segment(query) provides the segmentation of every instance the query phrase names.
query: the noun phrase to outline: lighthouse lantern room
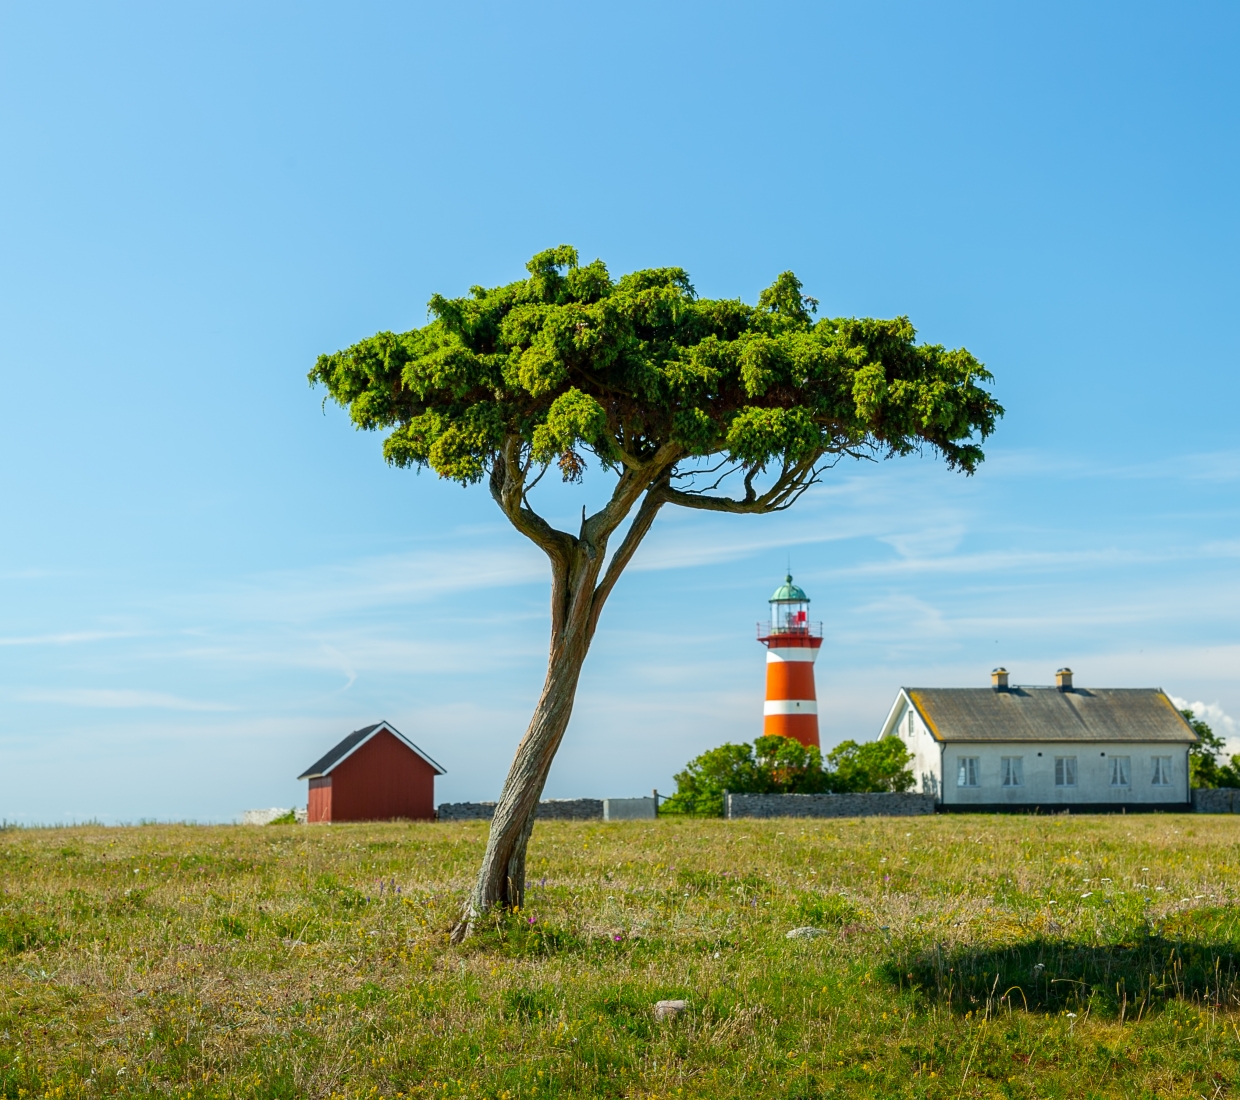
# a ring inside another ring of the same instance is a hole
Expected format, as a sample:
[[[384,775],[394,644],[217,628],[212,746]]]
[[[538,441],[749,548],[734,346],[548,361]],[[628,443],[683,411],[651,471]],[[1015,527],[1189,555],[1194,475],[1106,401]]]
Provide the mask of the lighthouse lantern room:
[[[821,623],[809,622],[809,598],[789,574],[770,600],[770,622],[758,624],[758,640],[767,647],[766,700],[764,706],[764,735],[791,737],[808,746],[820,746],[813,665],[823,641]]]

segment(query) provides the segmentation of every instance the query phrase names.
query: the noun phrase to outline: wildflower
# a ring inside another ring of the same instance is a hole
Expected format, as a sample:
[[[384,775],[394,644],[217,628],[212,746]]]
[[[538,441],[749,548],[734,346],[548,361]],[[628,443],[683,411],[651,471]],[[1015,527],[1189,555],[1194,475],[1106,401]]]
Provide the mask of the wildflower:
[[[528,918],[528,923],[531,925],[535,924],[536,918],[532,916]]]

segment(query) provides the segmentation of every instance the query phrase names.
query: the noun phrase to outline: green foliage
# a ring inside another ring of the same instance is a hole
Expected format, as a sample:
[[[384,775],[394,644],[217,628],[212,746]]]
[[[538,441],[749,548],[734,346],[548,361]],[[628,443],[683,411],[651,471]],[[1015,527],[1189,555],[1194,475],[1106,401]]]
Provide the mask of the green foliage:
[[[794,793],[907,791],[916,781],[906,766],[913,759],[897,736],[866,743],[843,742],[829,753],[825,766],[819,749],[786,737],[766,736],[757,738],[753,745],[728,743],[711,750],[690,761],[685,770],[675,776],[678,791],[659,808],[661,813],[719,817],[724,813],[723,792],[746,793]]]
[[[1204,720],[1197,718],[1191,709],[1182,709],[1181,713],[1197,735],[1199,741],[1190,748],[1190,783],[1193,788],[1240,788],[1240,755],[1233,755],[1229,763],[1220,764],[1218,759],[1225,748],[1225,740],[1218,736]]]
[[[786,271],[750,306],[739,301],[700,299],[682,268],[640,270],[614,280],[600,260],[580,267],[576,249],[562,246],[539,253],[527,264],[528,278],[494,288],[473,287],[469,297],[430,299],[431,323],[401,334],[381,332],[339,352],[319,357],[309,377],[347,409],[358,428],[388,431],[384,456],[395,465],[431,466],[440,476],[468,484],[485,476],[507,438],[519,439],[523,454],[537,464],[557,463],[566,480],[579,480],[587,451],[607,467],[648,458],[668,443],[683,457],[718,455],[756,471],[769,463],[796,464],[825,454],[864,450],[904,455],[926,443],[942,452],[950,466],[972,472],[983,457],[977,440],[990,434],[1003,410],[981,386],[992,377],[968,351],[918,344],[909,320],[813,319],[817,304]]]
[[[913,758],[899,737],[891,736],[868,742],[844,741],[828,753],[827,762],[833,774],[833,790],[840,792],[898,792],[910,790],[916,779],[907,767]]]
[[[270,825],[288,825],[297,823],[296,814],[295,810],[289,810],[288,812],[273,819],[266,824]]]

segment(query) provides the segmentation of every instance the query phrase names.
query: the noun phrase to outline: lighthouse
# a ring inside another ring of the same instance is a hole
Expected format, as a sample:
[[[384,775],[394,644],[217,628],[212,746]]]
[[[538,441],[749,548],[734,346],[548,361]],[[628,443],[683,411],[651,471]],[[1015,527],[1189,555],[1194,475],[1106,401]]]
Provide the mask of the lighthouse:
[[[766,700],[764,706],[764,735],[791,737],[807,746],[820,746],[813,666],[823,641],[821,623],[810,623],[808,616],[809,598],[788,574],[770,600],[770,622],[758,624],[758,638],[767,648]]]

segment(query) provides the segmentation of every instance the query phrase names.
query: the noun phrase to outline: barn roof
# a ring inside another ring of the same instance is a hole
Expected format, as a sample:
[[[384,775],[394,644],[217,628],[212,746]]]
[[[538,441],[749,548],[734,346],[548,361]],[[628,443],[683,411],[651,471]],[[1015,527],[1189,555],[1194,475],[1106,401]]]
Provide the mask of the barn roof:
[[[1034,741],[1049,742],[1157,742],[1193,744],[1198,738],[1162,689],[1106,689],[1015,686],[1007,689],[979,688],[903,688],[937,741],[983,742]]]
[[[300,775],[298,779],[318,778],[329,774],[333,769],[380,732],[387,731],[434,769],[435,773],[439,775],[445,774],[445,770],[419,748],[388,723],[384,721],[352,732]]]

